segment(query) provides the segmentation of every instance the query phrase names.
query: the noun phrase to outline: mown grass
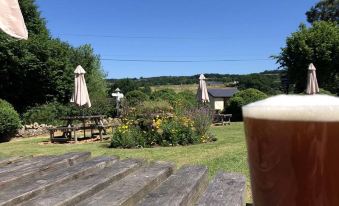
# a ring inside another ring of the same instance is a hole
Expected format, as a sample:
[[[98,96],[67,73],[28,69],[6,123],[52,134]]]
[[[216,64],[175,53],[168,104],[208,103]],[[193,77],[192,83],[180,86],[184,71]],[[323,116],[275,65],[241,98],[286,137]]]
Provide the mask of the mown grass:
[[[185,164],[196,165],[206,165],[209,169],[209,176],[212,177],[220,170],[227,172],[237,172],[245,174],[249,180],[249,172],[247,162],[247,154],[242,123],[232,123],[231,125],[214,127],[211,128],[211,132],[215,134],[218,140],[216,142],[187,146],[150,148],[140,149],[116,149],[108,148],[109,141],[88,143],[68,144],[42,144],[50,139],[47,137],[41,137],[22,139],[16,139],[9,142],[0,144],[0,157],[16,156],[60,154],[73,151],[90,151],[92,156],[107,155],[115,155],[121,158],[142,158],[151,161],[155,160],[168,161],[175,163],[178,168]],[[247,187],[248,201],[251,197],[249,190],[249,182],[248,180]]]

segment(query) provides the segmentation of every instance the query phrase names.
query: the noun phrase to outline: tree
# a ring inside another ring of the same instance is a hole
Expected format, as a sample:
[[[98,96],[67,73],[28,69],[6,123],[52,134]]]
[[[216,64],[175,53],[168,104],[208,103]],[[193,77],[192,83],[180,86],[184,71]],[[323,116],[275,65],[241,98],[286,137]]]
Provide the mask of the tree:
[[[268,75],[262,74],[250,74],[248,75],[243,75],[238,77],[238,81],[239,81],[238,87],[241,91],[243,89],[252,88],[257,89],[265,93],[272,95],[278,94],[280,91],[279,92],[280,86],[280,78],[279,74],[266,74]]]
[[[114,92],[114,90],[118,88],[120,89],[122,93],[126,94],[131,91],[137,90],[139,87],[137,83],[137,82],[132,79],[126,78],[118,80],[117,80],[112,84],[111,91]]]
[[[318,21],[326,21],[337,22],[335,23],[339,24],[339,0],[322,0],[319,2],[308,11],[306,13],[307,18],[308,22],[312,23]]]
[[[232,97],[230,98],[227,109],[227,113],[231,113],[232,115],[232,119],[235,120],[242,120],[242,109],[241,111],[242,106],[246,105],[253,102],[267,98],[268,96],[264,93],[256,89],[250,88],[249,89],[243,90],[237,93]]]
[[[103,73],[100,64],[99,57],[93,54],[93,49],[88,45],[82,46],[77,49],[59,39],[55,39],[50,36],[44,19],[40,17],[40,13],[33,0],[20,0],[20,5],[29,33],[29,39],[26,41],[18,41],[0,32],[0,96],[11,103],[21,113],[28,109],[26,108],[48,102],[57,101],[63,103],[69,102],[73,90],[74,74],[73,72],[78,64],[82,64],[87,72],[86,81],[88,85],[90,96],[96,98],[99,96],[107,95],[107,88]]]
[[[9,141],[17,132],[17,131],[20,127],[20,120],[19,115],[12,106],[12,105],[5,101],[1,99],[0,100],[0,142]]]
[[[135,106],[149,99],[148,95],[147,95],[144,93],[138,90],[133,90],[135,91],[131,91],[126,94],[126,98],[129,105],[131,106]]]
[[[164,100],[168,102],[172,105],[174,105],[177,97],[176,94],[176,92],[172,89],[162,89],[160,90],[154,91],[150,97],[152,101],[153,100],[157,101],[160,100]]]
[[[286,47],[282,48],[280,55],[276,57],[278,62],[282,68],[286,69],[289,83],[294,84],[294,93],[300,93],[305,90],[307,81],[307,69],[309,64],[313,63],[317,69],[317,75],[319,86],[333,93],[339,93],[339,27],[335,23],[325,22],[315,22],[312,26],[308,28],[304,25],[300,25],[299,30],[286,39]]]

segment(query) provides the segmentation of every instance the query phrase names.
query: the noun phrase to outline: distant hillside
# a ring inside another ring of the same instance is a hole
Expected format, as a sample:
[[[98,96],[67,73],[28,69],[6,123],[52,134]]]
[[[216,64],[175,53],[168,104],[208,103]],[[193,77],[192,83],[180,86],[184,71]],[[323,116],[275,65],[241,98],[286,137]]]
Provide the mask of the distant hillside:
[[[211,83],[210,87],[236,86],[240,89],[253,88],[258,89],[268,94],[275,94],[280,93],[280,86],[281,88],[280,78],[282,71],[280,70],[272,70],[270,71],[266,71],[259,73],[247,74],[243,75],[233,74],[228,74],[206,73],[204,74],[207,79],[207,81]],[[129,79],[129,82],[132,82],[138,86],[136,87],[150,87],[154,90],[165,88],[172,88],[177,91],[184,90],[195,90],[196,86],[198,82],[199,74],[189,76],[164,76],[144,78],[135,78]],[[123,79],[110,79],[106,80],[111,84],[112,89],[114,89],[115,85],[119,85],[119,83]]]

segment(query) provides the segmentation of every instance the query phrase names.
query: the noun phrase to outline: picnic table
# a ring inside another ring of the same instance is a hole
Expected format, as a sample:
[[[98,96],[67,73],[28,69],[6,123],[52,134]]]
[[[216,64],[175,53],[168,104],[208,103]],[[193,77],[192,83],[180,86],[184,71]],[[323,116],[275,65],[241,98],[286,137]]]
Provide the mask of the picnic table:
[[[224,114],[216,113],[218,114],[214,114],[213,119],[213,123],[215,124],[219,124],[223,125],[227,124],[230,125],[232,114]]]
[[[104,115],[92,115],[86,116],[82,115],[84,116],[69,116],[61,117],[60,120],[63,120],[67,122],[64,126],[49,128],[51,141],[54,142],[55,140],[58,141],[68,141],[73,139],[76,143],[78,138],[77,139],[76,131],[81,130],[83,130],[84,134],[84,137],[86,137],[86,129],[90,129],[91,131],[91,137],[94,135],[93,130],[95,129],[99,130],[99,135],[101,140],[103,139],[102,135],[107,133],[106,132],[106,128],[110,126],[103,124],[103,118],[107,117]],[[59,130],[63,133],[61,137],[55,137],[54,133]],[[75,121],[79,121],[82,123],[81,126],[77,125],[75,125]],[[86,123],[91,122],[88,124]]]

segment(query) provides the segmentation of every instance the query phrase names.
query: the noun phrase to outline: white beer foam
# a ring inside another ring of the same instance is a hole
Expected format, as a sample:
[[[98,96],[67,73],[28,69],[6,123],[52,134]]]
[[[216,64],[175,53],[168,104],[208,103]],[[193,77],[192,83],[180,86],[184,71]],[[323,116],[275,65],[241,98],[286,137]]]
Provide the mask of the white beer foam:
[[[332,122],[335,121],[339,121],[339,98],[331,96],[325,95],[280,95],[272,97],[246,105],[242,108],[243,116],[246,117],[258,119],[279,120],[304,121],[328,121]]]

